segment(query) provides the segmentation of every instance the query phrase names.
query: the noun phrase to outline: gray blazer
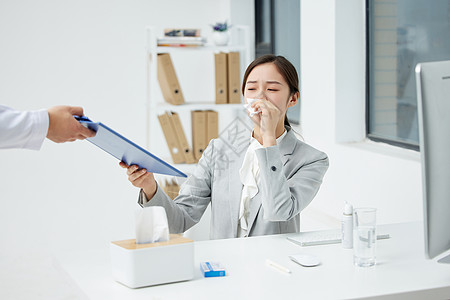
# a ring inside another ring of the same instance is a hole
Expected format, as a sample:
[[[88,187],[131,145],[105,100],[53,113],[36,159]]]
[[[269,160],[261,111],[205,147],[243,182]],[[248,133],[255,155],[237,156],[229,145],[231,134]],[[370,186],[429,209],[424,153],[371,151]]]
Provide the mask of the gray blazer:
[[[260,167],[260,184],[258,194],[251,200],[248,220],[249,236],[263,235],[298,232],[300,225],[300,213],[312,200],[318,191],[329,165],[328,156],[324,153],[319,151],[297,139],[292,130],[287,126],[288,132],[279,145],[255,150]],[[239,152],[227,142],[219,138],[211,141],[205,150],[194,172],[181,187],[178,197],[172,200],[158,187],[155,195],[149,202],[141,190],[139,198],[139,203],[144,206],[163,206],[167,213],[170,233],[182,233],[199,222],[207,206],[211,202],[211,224],[210,239],[232,238],[237,236],[240,203],[243,186],[240,180],[239,173],[249,142],[243,144]]]

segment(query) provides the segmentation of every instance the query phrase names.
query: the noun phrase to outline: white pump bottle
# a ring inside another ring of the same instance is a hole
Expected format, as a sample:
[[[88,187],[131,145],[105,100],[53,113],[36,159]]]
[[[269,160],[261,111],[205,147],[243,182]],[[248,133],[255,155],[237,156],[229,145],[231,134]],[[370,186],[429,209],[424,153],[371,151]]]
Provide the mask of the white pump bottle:
[[[349,249],[353,248],[353,206],[347,202],[346,201],[342,218],[342,247],[346,249]]]

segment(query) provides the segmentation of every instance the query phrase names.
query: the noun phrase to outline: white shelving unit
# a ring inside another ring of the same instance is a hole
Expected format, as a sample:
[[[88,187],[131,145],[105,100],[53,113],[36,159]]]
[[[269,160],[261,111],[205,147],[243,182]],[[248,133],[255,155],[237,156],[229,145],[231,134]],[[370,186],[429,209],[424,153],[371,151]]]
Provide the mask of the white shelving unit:
[[[215,46],[209,43],[204,46],[194,47],[157,47],[157,33],[155,27],[149,26],[147,32],[147,147],[150,151],[166,161],[171,162],[170,154],[163,134],[157,116],[167,111],[176,111],[180,116],[184,131],[192,148],[191,131],[191,124],[190,111],[195,110],[214,110],[219,112],[219,132],[244,110],[242,104],[215,104],[215,86],[214,53],[236,51],[240,52],[241,75],[239,79],[242,79],[245,69],[254,57],[249,51],[250,47],[249,28],[245,26],[233,26],[231,32],[231,42],[229,46]],[[158,53],[170,53],[185,101],[183,105],[172,105],[164,101],[157,78],[157,57]],[[179,164],[173,165],[186,173],[191,173],[196,164]]]

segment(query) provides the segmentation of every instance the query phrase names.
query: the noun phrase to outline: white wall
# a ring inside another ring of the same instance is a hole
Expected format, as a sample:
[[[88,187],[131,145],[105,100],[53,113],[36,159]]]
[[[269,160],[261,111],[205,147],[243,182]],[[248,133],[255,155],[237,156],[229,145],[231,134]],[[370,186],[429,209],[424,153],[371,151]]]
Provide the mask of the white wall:
[[[364,130],[364,80],[365,76],[364,23],[364,14],[363,1],[355,0],[318,0],[301,2],[301,97],[302,105],[301,116],[302,134],[307,142],[326,152],[330,159],[330,167],[318,195],[312,203],[302,214],[302,230],[330,227],[338,227],[345,200],[356,206],[373,206],[378,208],[378,223],[386,223],[422,220],[422,196],[419,153],[365,141],[360,135]],[[346,140],[358,142],[341,142]]]
[[[103,121],[139,144],[145,144],[145,26],[151,24],[163,27],[199,27],[208,33],[209,24],[226,19],[252,22],[254,11],[249,12],[247,19],[235,0],[142,1],[85,1],[18,0],[0,2],[0,102],[21,109],[35,109],[60,104],[82,105],[91,118]],[[301,68],[302,134],[307,142],[329,154],[331,165],[318,196],[302,214],[302,230],[339,226],[339,220],[345,199],[356,206],[369,205],[379,208],[379,223],[397,222],[422,219],[420,165],[417,154],[366,143],[338,143],[339,128],[358,126],[358,121],[349,125],[339,120],[354,121],[358,116],[336,108],[336,104],[354,107],[366,100],[357,91],[361,90],[361,77],[354,74],[364,74],[364,52],[345,46],[364,43],[351,21],[361,22],[363,16],[352,6],[362,2],[357,0],[340,0],[338,8],[332,0],[301,1]],[[109,241],[133,237],[134,214],[137,190],[129,184],[123,171],[117,166],[117,162],[86,142],[59,145],[46,141],[40,152],[21,150],[2,150],[0,158],[0,251],[2,274],[10,274],[6,261],[14,255],[19,258],[30,257],[31,253],[76,250],[96,246],[107,246]],[[45,282],[33,277],[26,283],[21,276],[21,285],[33,282],[46,290]],[[344,78],[346,89],[338,88],[337,83]],[[2,281],[0,290],[4,291],[7,283]],[[251,1],[246,1],[243,5],[251,8]],[[342,32],[348,33],[345,39],[341,36]],[[344,31],[340,26],[351,26]]]
[[[106,123],[139,144],[145,145],[146,103],[146,25],[155,25],[159,31],[166,27],[180,27],[201,28],[204,35],[210,36],[210,24],[228,19],[233,24],[253,24],[252,1],[200,0],[85,1],[40,1],[20,0],[0,2],[0,102],[18,109],[31,110],[61,104],[82,105],[89,117]],[[71,251],[87,251],[93,247],[104,247],[106,253],[110,241],[134,237],[134,216],[138,191],[129,183],[123,170],[117,165],[117,161],[87,142],[80,142],[58,145],[46,140],[40,152],[21,150],[2,150],[0,158],[0,270],[0,298],[17,299],[72,299],[76,293],[53,267],[52,253]],[[231,19],[230,11],[240,12]]]
[[[153,24],[160,30],[165,27],[180,27],[201,28],[205,35],[210,36],[210,24],[230,18],[231,0],[169,0],[165,1],[151,0],[39,1],[0,1],[0,102],[18,109],[31,110],[59,104],[82,105],[90,118],[104,122],[139,144],[145,145],[146,71],[146,45],[145,26]],[[107,248],[110,241],[134,237],[134,214],[138,191],[128,181],[118,162],[87,142],[55,144],[46,140],[40,152],[24,150],[2,150],[0,154],[0,263],[1,269],[0,298],[21,298],[14,293],[25,293],[23,298],[27,300],[27,291],[17,287],[31,285],[28,290],[39,289],[44,300],[54,285],[47,284],[44,278],[50,276],[45,270],[51,269],[51,260],[40,270],[33,273],[32,257],[48,257],[51,252],[82,250],[97,246]],[[20,265],[23,261],[23,269],[29,272],[17,272]],[[246,5],[252,1],[244,1]]]
[[[138,143],[145,144],[145,25],[154,24],[160,29],[167,26],[198,27],[208,33],[209,25],[219,20],[230,19],[234,23],[252,22],[254,13],[249,0],[242,5],[249,10],[247,18],[237,1],[114,1],[67,1],[63,3],[51,1],[22,1],[0,2],[0,36],[2,43],[0,50],[0,97],[2,103],[21,109],[34,109],[59,104],[83,105],[91,118],[104,121]],[[407,151],[393,151],[389,147],[369,146],[365,143],[348,144],[335,142],[341,133],[336,129],[349,124],[338,120],[355,120],[355,112],[348,116],[335,105],[353,107],[364,101],[360,75],[364,73],[364,51],[344,46],[362,44],[363,20],[361,4],[356,0],[340,1],[338,8],[332,0],[302,1],[301,14],[301,27],[302,133],[306,141],[329,154],[331,165],[319,194],[313,202],[303,213],[302,229],[337,226],[344,200],[351,201],[355,206],[370,205],[379,207],[379,221],[383,223],[422,219],[420,168],[418,156]],[[1,196],[3,207],[0,213],[0,238],[14,250],[32,242],[35,247],[66,249],[72,240],[96,243],[127,237],[133,234],[133,211],[135,204],[136,189],[129,185],[122,170],[116,166],[116,162],[85,142],[57,145],[47,141],[40,152],[21,150],[4,150],[0,158],[1,168]],[[348,128],[363,126],[359,120]]]

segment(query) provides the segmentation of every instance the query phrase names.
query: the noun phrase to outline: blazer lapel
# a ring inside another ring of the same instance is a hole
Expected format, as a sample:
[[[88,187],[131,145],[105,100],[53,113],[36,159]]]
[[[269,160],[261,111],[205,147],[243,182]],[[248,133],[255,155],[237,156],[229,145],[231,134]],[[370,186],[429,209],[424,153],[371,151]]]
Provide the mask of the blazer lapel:
[[[242,194],[243,186],[240,180],[239,170],[242,166],[246,151],[246,149],[240,156],[235,155],[230,161],[228,176],[229,176],[228,180],[229,184],[228,190],[228,194],[222,196],[228,198],[229,207],[230,207],[232,231],[235,238],[237,235],[237,227],[239,216],[240,203]]]
[[[250,210],[249,215],[247,221],[248,226],[248,230],[247,233],[250,234],[252,228],[256,218],[258,214],[261,207],[262,202],[261,201],[261,196],[260,189],[259,189],[257,194],[250,200]]]
[[[295,149],[296,143],[297,143],[297,139],[295,136],[294,132],[289,128],[287,133],[283,140],[281,142],[279,146],[280,151],[281,155],[281,160],[283,164],[284,167],[288,162]]]
[[[281,160],[284,167],[290,159],[290,157],[294,151],[297,139],[291,129],[289,129],[279,146],[279,148],[281,155]],[[250,206],[250,210],[249,215],[247,220],[248,228],[248,233],[250,233],[258,214],[261,207],[262,201],[261,197],[260,188],[259,188],[257,193],[255,197],[251,199]]]

